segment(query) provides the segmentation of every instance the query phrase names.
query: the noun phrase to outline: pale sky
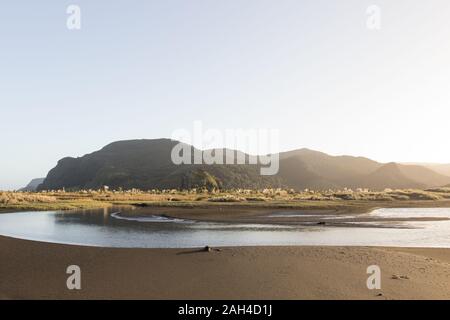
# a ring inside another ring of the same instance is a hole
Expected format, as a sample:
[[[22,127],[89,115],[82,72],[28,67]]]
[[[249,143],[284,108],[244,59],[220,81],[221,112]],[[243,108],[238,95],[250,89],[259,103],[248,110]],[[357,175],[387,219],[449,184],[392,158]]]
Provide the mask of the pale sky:
[[[450,2],[446,0],[399,0],[377,1],[351,0],[216,0],[113,1],[99,0],[55,0],[27,1],[0,2],[0,102],[1,126],[0,189],[12,189],[24,186],[33,178],[42,177],[64,156],[82,156],[116,140],[170,137],[175,130],[192,128],[194,120],[201,120],[206,128],[220,129],[272,128],[280,130],[280,151],[306,147],[336,155],[343,154],[368,157],[378,161],[427,162],[450,163],[450,124]],[[68,30],[66,9],[70,3],[81,7],[81,30]],[[369,30],[366,25],[368,5],[377,5],[381,10],[381,30]]]

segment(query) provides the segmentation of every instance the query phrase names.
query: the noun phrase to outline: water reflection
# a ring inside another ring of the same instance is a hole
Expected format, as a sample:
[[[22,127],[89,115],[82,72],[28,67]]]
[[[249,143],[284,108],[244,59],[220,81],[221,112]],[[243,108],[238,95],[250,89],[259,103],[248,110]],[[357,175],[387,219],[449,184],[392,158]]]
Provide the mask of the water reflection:
[[[176,219],[162,215],[145,215],[142,210],[133,209],[129,208],[110,208],[106,209],[62,212],[26,212],[0,215],[0,234],[20,238],[59,243],[112,247],[175,248],[185,247],[218,246],[297,245],[343,245],[431,247],[450,247],[450,213],[449,208],[424,209],[381,209],[375,211],[366,216],[382,219],[380,221],[364,222],[364,227],[353,221],[342,223],[340,227],[331,227],[326,225],[308,224],[281,225],[273,224],[200,222],[192,220]],[[441,218],[446,220],[428,221],[406,221],[404,217],[417,218]],[[395,217],[402,221],[392,221]],[[379,228],[384,225],[391,228]],[[326,219],[332,219],[331,215]]]

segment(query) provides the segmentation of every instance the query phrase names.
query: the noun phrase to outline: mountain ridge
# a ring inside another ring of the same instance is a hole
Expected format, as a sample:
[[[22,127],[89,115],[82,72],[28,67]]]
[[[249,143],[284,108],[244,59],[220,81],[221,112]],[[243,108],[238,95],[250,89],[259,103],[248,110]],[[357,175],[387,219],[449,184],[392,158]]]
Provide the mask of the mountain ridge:
[[[171,159],[171,150],[180,142],[168,139],[143,139],[141,140],[126,140],[113,142],[94,152],[77,158],[67,157],[60,160],[54,169],[50,170],[44,182],[39,186],[39,190],[62,189],[95,189],[106,185],[112,188],[122,188],[127,189],[136,188],[144,190],[158,189],[217,188],[227,189],[236,188],[275,188],[314,189],[362,188],[378,190],[388,188],[420,188],[437,187],[450,184],[450,177],[443,175],[423,166],[394,163],[380,163],[365,157],[341,156],[332,156],[322,152],[305,148],[279,153],[279,172],[273,176],[260,176],[261,164],[252,164],[199,165],[189,164],[175,165]],[[206,152],[185,144],[193,152]],[[234,154],[240,153],[245,155],[248,160],[249,155],[233,149]]]
[[[43,183],[45,179],[46,178],[36,178],[34,179],[33,179],[27,184],[28,185],[22,188],[18,190],[20,191],[35,191],[38,189],[39,185]]]

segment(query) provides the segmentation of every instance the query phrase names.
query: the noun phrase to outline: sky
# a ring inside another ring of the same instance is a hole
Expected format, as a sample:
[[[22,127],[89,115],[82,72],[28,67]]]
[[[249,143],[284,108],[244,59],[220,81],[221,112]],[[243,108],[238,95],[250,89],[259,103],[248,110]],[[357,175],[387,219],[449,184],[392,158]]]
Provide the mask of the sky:
[[[381,162],[431,162],[450,163],[450,124],[450,1],[390,0],[386,1],[344,0],[216,0],[166,0],[162,1],[124,0],[53,0],[29,1],[17,0],[0,2],[0,190],[23,187],[33,178],[44,177],[59,159],[68,156],[79,157],[118,140],[171,137],[174,131],[182,129],[192,130],[195,121],[201,121],[204,127],[218,130],[271,128],[279,131],[279,152],[305,147],[336,155],[344,154],[368,157]],[[67,29],[68,5],[77,5],[81,10],[81,29]],[[366,21],[373,15],[366,9],[375,4],[380,11],[379,29],[369,28]]]

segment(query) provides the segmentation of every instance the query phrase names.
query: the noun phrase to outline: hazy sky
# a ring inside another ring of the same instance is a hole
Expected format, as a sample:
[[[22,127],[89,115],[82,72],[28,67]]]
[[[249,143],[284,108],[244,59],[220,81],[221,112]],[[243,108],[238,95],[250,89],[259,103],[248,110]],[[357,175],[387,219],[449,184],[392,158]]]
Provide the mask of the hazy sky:
[[[32,178],[45,176],[61,157],[90,153],[113,141],[125,139],[171,137],[173,131],[182,128],[191,129],[195,120],[201,120],[207,128],[272,128],[280,130],[280,150],[306,147],[334,154],[363,155],[379,161],[401,161],[450,162],[450,12],[449,0],[433,1],[392,0],[384,1],[343,0],[179,0],[149,1],[57,0],[25,1],[17,0],[0,3],[0,100],[1,126],[0,189],[20,188]],[[71,31],[66,28],[66,9],[70,3],[81,7],[81,30]],[[381,30],[368,30],[366,9],[373,4],[381,8]]]

